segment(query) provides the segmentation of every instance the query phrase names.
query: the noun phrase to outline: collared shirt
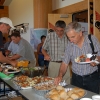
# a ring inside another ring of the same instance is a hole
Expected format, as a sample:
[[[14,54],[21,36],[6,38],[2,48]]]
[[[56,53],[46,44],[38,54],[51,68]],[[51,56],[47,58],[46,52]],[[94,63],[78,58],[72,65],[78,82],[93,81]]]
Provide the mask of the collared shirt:
[[[79,64],[75,62],[75,58],[76,58],[84,54],[88,54],[93,52],[92,51],[90,44],[90,40],[88,39],[88,35],[85,35],[84,38],[84,42],[82,48],[80,48],[76,45],[70,42],[69,41],[65,51],[65,56],[63,60],[63,63],[64,61],[67,65],[71,60],[72,64],[72,71],[77,74],[83,76],[83,75],[87,75],[92,73],[96,71],[97,70],[97,66],[93,67],[89,64]],[[95,52],[98,51],[98,54],[96,55],[100,56],[100,45],[98,41],[95,36],[91,36],[91,38],[93,42],[95,50]]]
[[[65,50],[67,43],[67,38],[65,34],[64,34],[62,38],[59,38],[57,34],[55,33],[57,32],[50,32],[52,33],[48,33],[48,34],[42,48],[46,50],[47,50],[48,54],[50,55],[51,61],[61,61],[62,60],[61,56],[62,58],[62,55],[64,55]]]
[[[8,47],[8,50],[10,50],[12,54],[16,54],[17,53],[19,48],[18,44],[16,44],[12,41],[11,41]]]

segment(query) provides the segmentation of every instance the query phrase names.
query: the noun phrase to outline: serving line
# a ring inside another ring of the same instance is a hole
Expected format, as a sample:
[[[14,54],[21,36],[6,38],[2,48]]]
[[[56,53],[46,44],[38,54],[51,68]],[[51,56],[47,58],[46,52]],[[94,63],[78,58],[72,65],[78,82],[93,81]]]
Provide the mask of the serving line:
[[[22,94],[22,97],[26,100],[47,100],[45,97],[44,95],[44,97],[39,95],[35,93],[34,89],[29,89],[19,90],[17,86],[15,85],[11,79],[10,80],[6,80],[0,79],[0,81],[4,82],[4,84],[8,86],[13,90],[20,94],[21,96]],[[87,93],[84,97],[88,98],[92,98],[93,95],[95,95],[97,94],[86,90],[87,92]],[[76,87],[72,85],[69,85],[65,86],[65,88],[72,88]]]
[[[0,79],[0,89],[1,87],[2,82],[3,84],[4,92],[3,90],[4,94],[5,95],[6,95],[6,91],[5,86],[7,85],[9,87],[11,87],[9,88],[17,92],[18,91],[16,86],[14,85],[16,84],[12,84],[14,83],[10,80],[5,80],[1,78]],[[1,96],[2,96],[2,95],[1,94]]]
[[[7,85],[11,90],[12,91],[16,91],[16,93],[21,95],[19,92],[19,90],[18,85],[17,87],[15,83],[14,85],[14,81],[13,83],[12,79],[8,80],[3,80],[5,79],[0,78],[0,82],[3,82],[4,84],[4,95],[3,96],[7,94],[6,93],[5,86]],[[26,100],[29,100],[27,98],[22,95],[22,97]],[[2,96],[2,95],[1,94],[0,98]],[[1,85],[1,84],[0,83],[0,85]]]
[[[28,89],[26,90],[19,90],[19,93],[26,97],[27,99],[28,100],[48,100],[44,97],[39,95],[37,95],[33,89]],[[85,96],[84,97],[88,98],[92,98],[93,95],[95,95],[97,94],[86,90],[87,92]],[[69,85],[65,86],[65,88],[72,88],[76,87],[72,85]]]

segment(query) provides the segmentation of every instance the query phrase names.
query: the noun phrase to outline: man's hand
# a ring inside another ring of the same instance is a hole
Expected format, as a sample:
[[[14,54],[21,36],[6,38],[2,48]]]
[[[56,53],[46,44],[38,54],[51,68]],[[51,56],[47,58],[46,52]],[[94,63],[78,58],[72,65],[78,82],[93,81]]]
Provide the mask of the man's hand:
[[[8,60],[12,60],[12,57],[10,57],[6,56],[6,57]]]
[[[18,62],[16,60],[12,60],[11,62],[10,60],[10,64],[15,67],[16,67]]]
[[[5,54],[7,57],[10,53],[10,51],[8,50],[7,51],[6,49]]]
[[[97,66],[98,65],[94,62],[92,62],[89,64],[93,67]]]
[[[44,56],[44,60],[50,61],[51,60],[49,55],[48,54]]]
[[[62,77],[59,76],[54,79],[54,84],[56,85],[60,85],[58,84],[62,81]]]

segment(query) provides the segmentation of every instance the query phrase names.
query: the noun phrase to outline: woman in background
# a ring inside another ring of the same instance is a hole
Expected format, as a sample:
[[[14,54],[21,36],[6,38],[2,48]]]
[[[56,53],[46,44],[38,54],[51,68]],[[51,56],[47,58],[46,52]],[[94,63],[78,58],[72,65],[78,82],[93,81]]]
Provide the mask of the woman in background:
[[[45,67],[43,66],[48,67],[49,63],[49,61],[45,60],[44,61],[44,56],[41,51],[42,49],[43,44],[46,38],[46,36],[42,35],[41,38],[41,42],[42,43],[38,44],[37,50],[38,58],[38,62],[39,66],[43,67]]]

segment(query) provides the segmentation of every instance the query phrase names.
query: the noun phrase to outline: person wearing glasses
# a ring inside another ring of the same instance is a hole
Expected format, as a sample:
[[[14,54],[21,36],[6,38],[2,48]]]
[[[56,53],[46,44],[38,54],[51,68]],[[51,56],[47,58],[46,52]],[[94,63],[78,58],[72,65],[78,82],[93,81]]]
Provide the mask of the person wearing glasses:
[[[3,43],[3,34],[8,34],[11,28],[14,29],[14,27],[11,20],[10,19],[6,17],[2,17],[1,19],[0,17],[0,62],[3,63],[8,63],[14,66],[16,66],[17,62],[15,61],[8,60],[3,54],[4,50]]]
[[[46,41],[45,39],[43,46],[42,47],[42,52],[44,56],[44,59],[50,61],[49,63],[48,70],[48,76],[50,77],[54,77],[54,78],[58,76],[60,65],[62,61],[64,55],[65,49],[67,45],[67,38],[65,32],[64,32],[66,27],[66,23],[64,21],[60,20],[58,20],[55,24],[55,31],[53,32],[48,33],[46,37]],[[66,73],[63,78],[64,79],[66,79],[67,83],[70,83],[70,72],[68,69]]]

